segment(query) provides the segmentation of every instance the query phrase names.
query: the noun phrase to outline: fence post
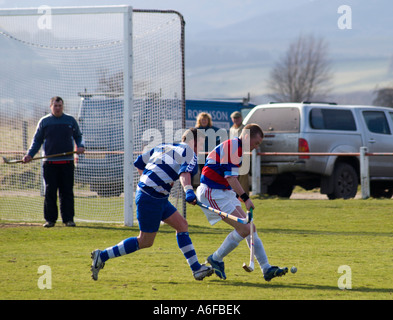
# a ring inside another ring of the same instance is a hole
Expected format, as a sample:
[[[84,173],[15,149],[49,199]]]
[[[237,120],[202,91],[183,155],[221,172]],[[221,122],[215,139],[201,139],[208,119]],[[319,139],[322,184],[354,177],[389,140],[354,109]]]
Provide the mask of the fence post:
[[[260,194],[261,192],[261,156],[257,154],[257,149],[252,150],[252,195]]]
[[[366,199],[370,197],[370,188],[369,167],[369,159],[367,154],[367,147],[361,147],[360,150],[360,173],[361,191],[362,199]]]

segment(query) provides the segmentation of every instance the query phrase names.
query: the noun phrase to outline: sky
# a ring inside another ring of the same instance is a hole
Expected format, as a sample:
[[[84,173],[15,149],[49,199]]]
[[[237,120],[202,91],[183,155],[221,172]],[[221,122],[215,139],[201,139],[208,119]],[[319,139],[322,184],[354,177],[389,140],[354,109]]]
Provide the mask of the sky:
[[[0,0],[0,8],[31,7],[38,7],[42,5],[55,6],[80,6],[109,5],[130,5],[137,9],[152,9],[175,10],[179,12],[184,16],[187,26],[188,32],[193,33],[212,27],[223,27],[252,17],[260,13],[261,7],[261,3],[263,3],[263,11],[267,12],[280,9],[284,5],[285,7],[296,6],[306,3],[312,2],[314,0],[221,0],[120,0],[116,1],[104,0],[86,0],[82,1],[74,0]]]
[[[54,7],[69,6],[119,5],[126,4],[136,9],[151,9],[176,10],[182,14],[186,23],[186,84],[188,97],[194,98],[220,96],[245,96],[249,91],[253,96],[266,94],[266,81],[275,59],[279,58],[293,37],[302,33],[311,33],[319,30],[331,42],[330,51],[335,59],[340,55],[341,60],[335,60],[333,66],[336,76],[334,82],[336,92],[372,91],[378,86],[390,83],[393,72],[393,48],[391,38],[393,28],[391,16],[386,12],[392,12],[393,1],[384,0],[227,0],[71,0],[0,0],[0,8],[52,6]],[[340,31],[337,26],[339,15],[337,10],[340,4],[350,4],[353,8],[353,30]],[[386,74],[387,69],[392,70],[391,74]]]

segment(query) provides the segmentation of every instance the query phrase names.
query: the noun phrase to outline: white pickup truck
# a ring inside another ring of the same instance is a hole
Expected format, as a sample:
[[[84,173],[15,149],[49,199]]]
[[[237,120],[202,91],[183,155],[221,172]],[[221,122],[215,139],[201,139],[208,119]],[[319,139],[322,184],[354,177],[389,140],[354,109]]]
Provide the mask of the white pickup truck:
[[[265,134],[265,138],[260,148],[260,152],[287,152],[358,153],[362,146],[367,147],[369,153],[393,153],[393,109],[381,107],[367,106],[338,105],[334,103],[319,103],[303,102],[301,103],[275,103],[255,106],[244,120],[243,124],[256,123],[261,126]],[[359,157],[331,155],[333,156],[262,156],[261,163],[261,187],[262,193],[284,197],[291,197],[294,186],[298,185],[307,190],[317,188],[330,199],[355,197],[359,183]],[[371,196],[391,198],[393,194],[393,156],[369,156],[370,189]]]

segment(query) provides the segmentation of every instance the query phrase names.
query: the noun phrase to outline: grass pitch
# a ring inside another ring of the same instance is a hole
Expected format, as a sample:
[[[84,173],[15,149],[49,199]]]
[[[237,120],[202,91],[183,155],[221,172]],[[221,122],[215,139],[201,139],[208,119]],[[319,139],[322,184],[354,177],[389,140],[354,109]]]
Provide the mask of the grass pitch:
[[[187,264],[177,245],[174,231],[167,225],[161,226],[154,247],[108,261],[104,269],[100,272],[98,281],[92,281],[90,274],[90,252],[95,248],[103,249],[139,233],[139,228],[104,224],[78,224],[76,228],[66,228],[59,223],[55,228],[47,229],[38,224],[19,224],[3,221],[0,225],[0,300],[72,300],[77,299],[88,300],[241,300],[245,299],[264,300],[357,300],[362,299],[393,300],[393,275],[391,271],[393,252],[393,217],[392,200],[301,200],[255,199],[254,219],[271,264],[298,268],[298,272],[274,279],[270,282],[265,281],[257,263],[254,273],[246,273],[242,268],[243,261],[248,263],[249,251],[244,241],[225,260],[227,280],[223,281],[214,275],[200,282],[194,280]],[[217,249],[231,229],[223,221],[211,228],[199,207],[188,206],[189,231],[201,263]],[[51,273],[51,288],[41,289],[45,273],[39,273],[40,266],[49,266]],[[347,266],[344,272],[339,273],[340,266]],[[348,287],[344,290],[339,288],[340,284]]]

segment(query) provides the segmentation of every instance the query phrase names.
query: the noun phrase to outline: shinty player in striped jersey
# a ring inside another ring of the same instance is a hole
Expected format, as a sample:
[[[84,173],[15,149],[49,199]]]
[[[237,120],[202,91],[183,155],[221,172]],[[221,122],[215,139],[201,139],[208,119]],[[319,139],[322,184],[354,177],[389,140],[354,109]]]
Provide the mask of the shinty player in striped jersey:
[[[186,194],[186,201],[191,204],[196,205],[196,196],[191,185],[191,177],[196,174],[198,169],[196,153],[203,148],[205,136],[194,128],[190,128],[183,134],[181,144],[171,144],[163,143],[139,156],[134,163],[140,175],[140,179],[135,196],[137,218],[140,231],[139,236],[126,239],[117,244],[102,251],[97,249],[91,253],[92,263],[91,270],[93,279],[97,281],[99,271],[103,268],[107,260],[132,253],[140,249],[151,247],[162,221],[176,230],[177,242],[189,265],[196,280],[201,280],[213,274],[212,268],[199,263],[195,250],[188,232],[188,225],[186,220],[168,200],[170,191],[175,181],[179,179]]]

